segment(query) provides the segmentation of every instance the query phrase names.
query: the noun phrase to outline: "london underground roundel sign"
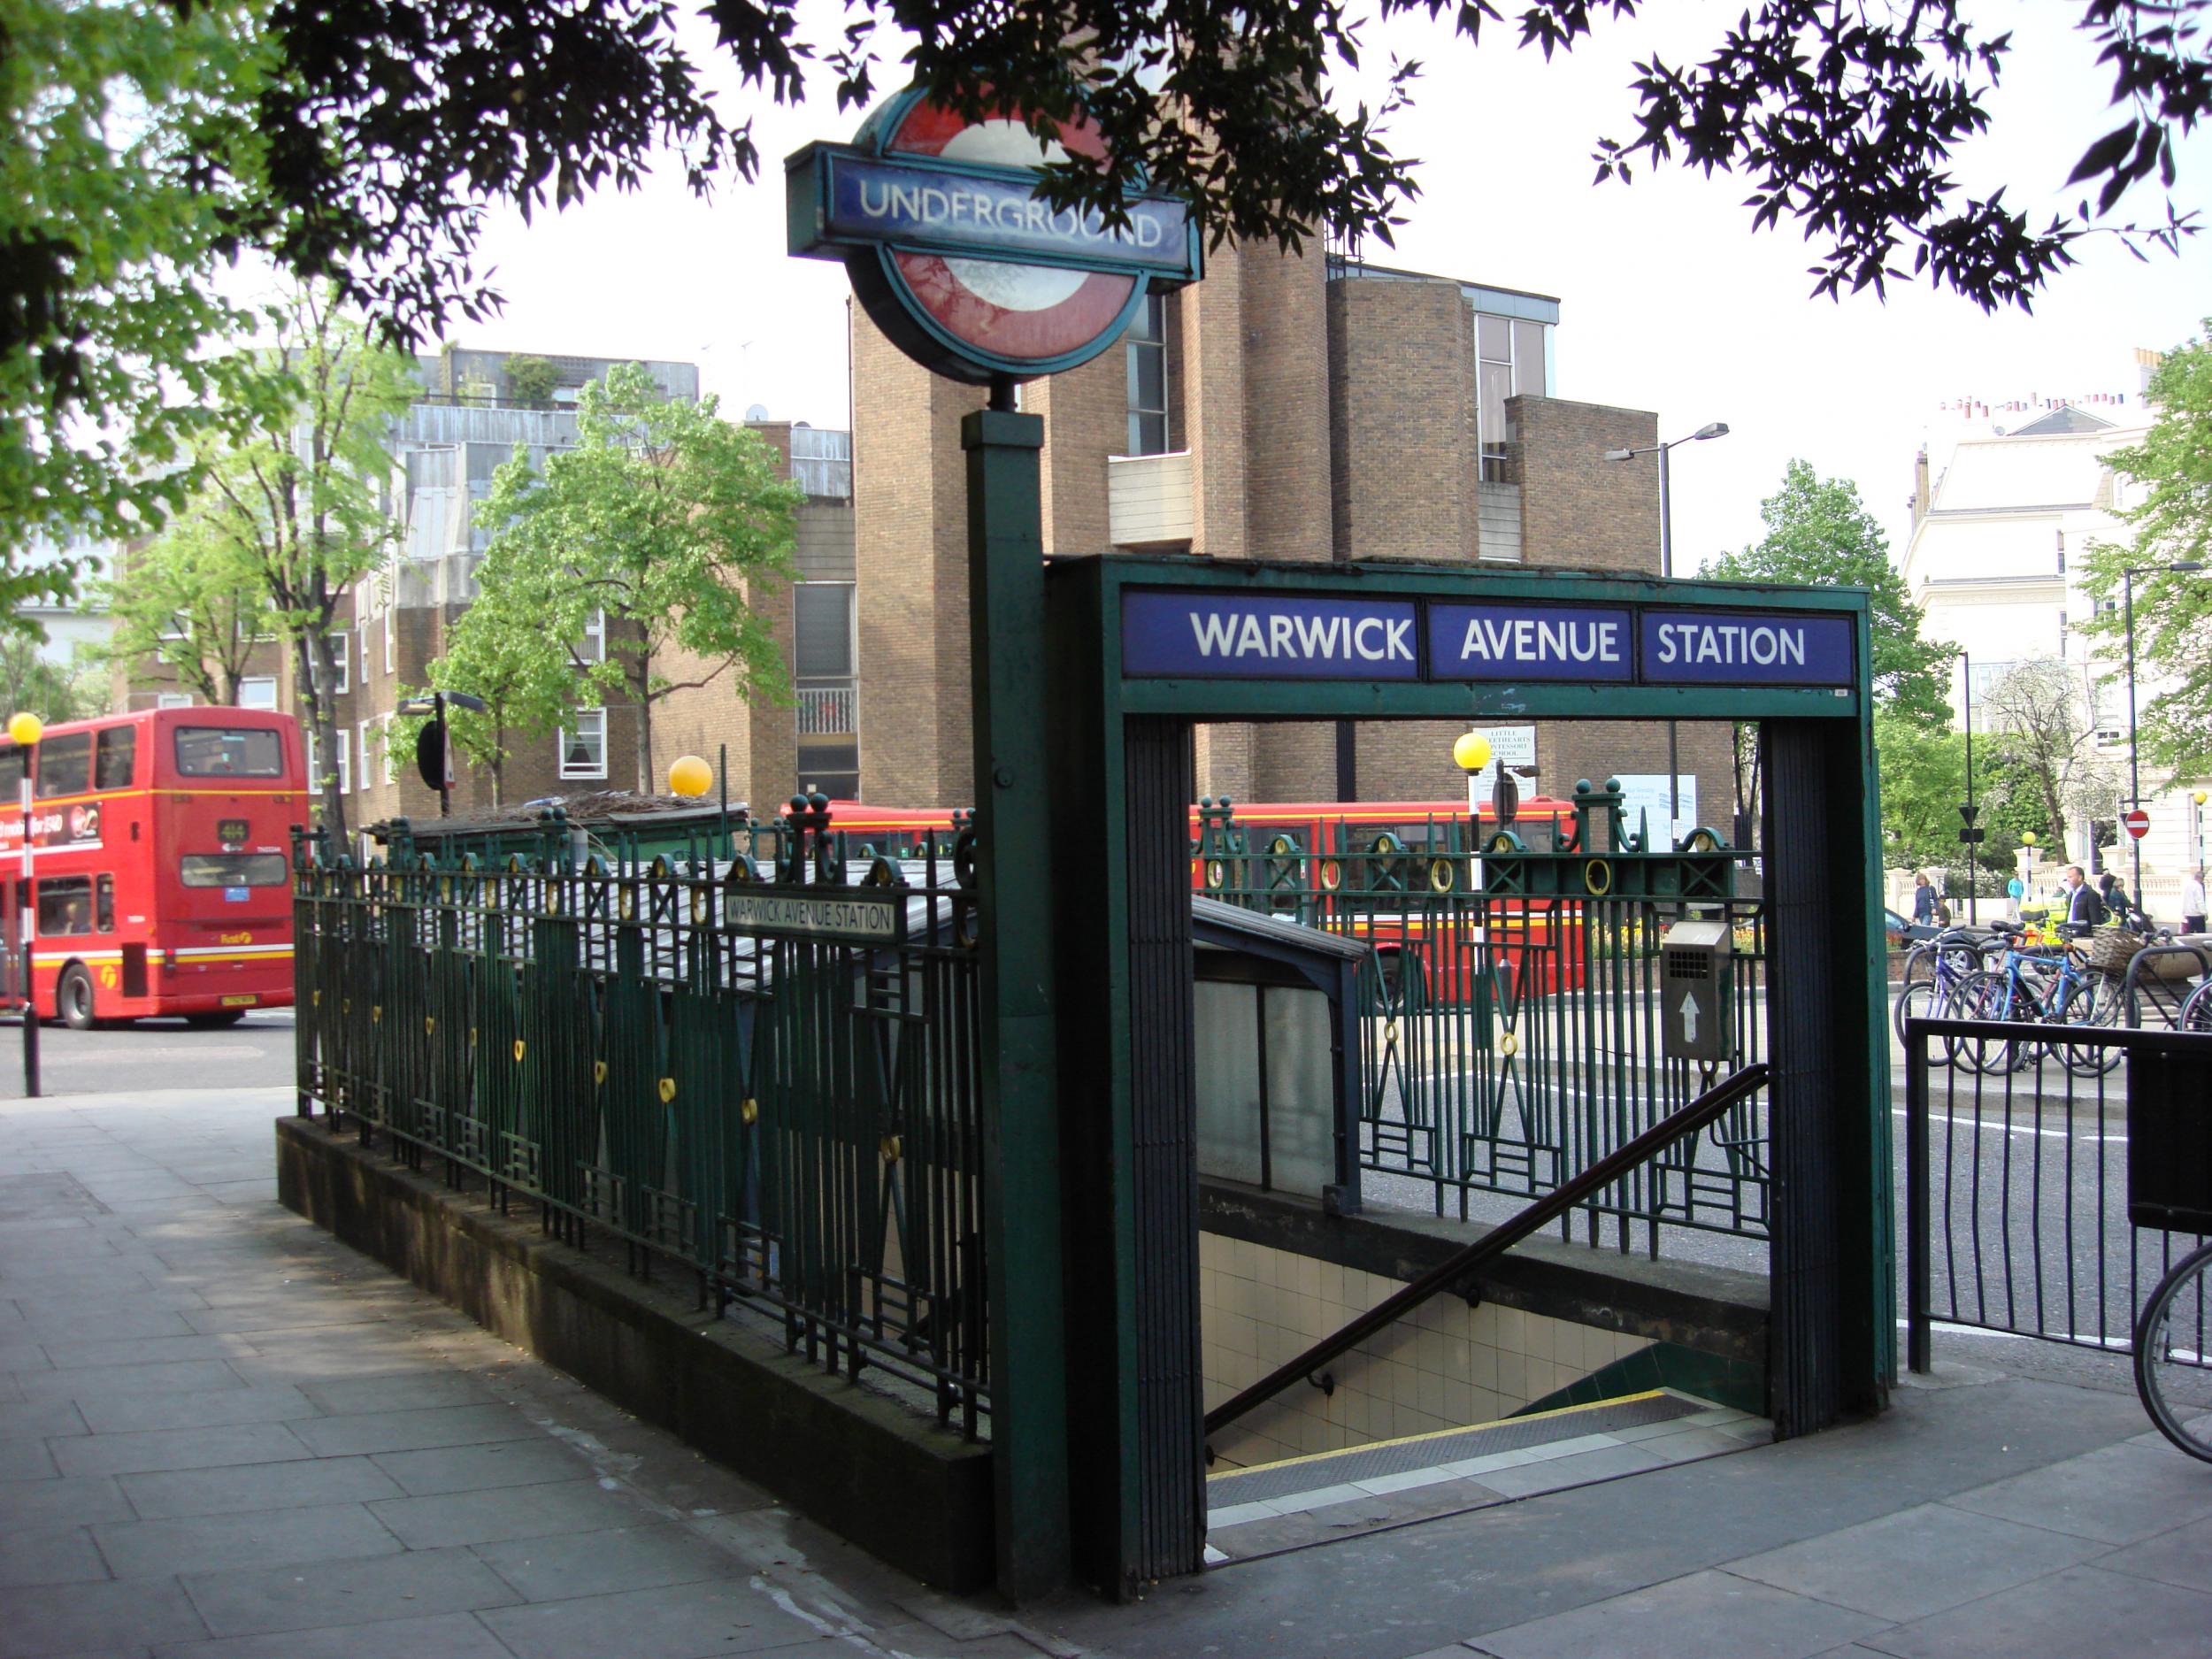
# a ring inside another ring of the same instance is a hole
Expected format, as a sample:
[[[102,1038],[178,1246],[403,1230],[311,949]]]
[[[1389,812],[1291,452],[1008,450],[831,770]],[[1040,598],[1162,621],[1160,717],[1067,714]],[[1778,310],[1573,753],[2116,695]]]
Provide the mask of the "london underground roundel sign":
[[[1074,367],[1112,345],[1135,317],[1148,291],[1186,285],[1202,273],[1198,235],[1183,204],[1166,196],[1141,193],[1128,198],[1128,223],[1109,227],[1097,213],[1053,208],[1034,195],[1036,169],[1051,161],[1106,156],[1100,135],[1086,119],[1060,123],[1049,141],[1033,134],[1015,110],[996,110],[972,120],[936,104],[912,88],[872,113],[850,146],[811,144],[787,160],[788,237],[794,255],[842,259],[868,315],[909,355],[938,374],[971,382],[1032,378]]]

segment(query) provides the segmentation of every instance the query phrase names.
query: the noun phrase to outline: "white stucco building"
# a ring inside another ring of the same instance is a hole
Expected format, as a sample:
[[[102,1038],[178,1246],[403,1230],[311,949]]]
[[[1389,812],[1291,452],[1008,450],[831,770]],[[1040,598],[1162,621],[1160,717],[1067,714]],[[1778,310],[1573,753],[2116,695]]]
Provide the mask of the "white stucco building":
[[[2068,857],[2086,863],[2090,839],[2118,840],[2112,864],[2132,889],[2131,856],[2116,822],[2125,803],[2129,733],[2121,653],[2104,647],[2093,661],[2079,628],[2096,605],[2079,585],[2081,563],[2092,541],[2124,541],[2127,529],[2114,515],[2127,507],[2132,482],[2109,467],[2110,452],[2140,440],[2152,415],[2143,403],[2114,398],[2093,408],[2070,404],[2022,416],[2009,431],[1984,427],[1917,459],[1912,533],[1901,564],[1907,588],[1924,613],[1924,635],[1956,643],[1966,657],[1951,689],[1954,706],[1963,713],[1970,690],[1977,732],[1985,729],[1980,706],[1986,689],[2022,661],[2045,657],[2069,665],[2093,726],[2098,749],[2117,782],[2114,800],[2066,826]],[[2181,870],[2200,860],[2211,826],[2191,795],[2205,780],[2167,780],[2159,768],[2144,767],[2141,805],[2152,820],[2141,849],[2145,904],[2161,920],[2177,918]],[[2137,701],[2147,704],[2159,687],[2138,664]]]

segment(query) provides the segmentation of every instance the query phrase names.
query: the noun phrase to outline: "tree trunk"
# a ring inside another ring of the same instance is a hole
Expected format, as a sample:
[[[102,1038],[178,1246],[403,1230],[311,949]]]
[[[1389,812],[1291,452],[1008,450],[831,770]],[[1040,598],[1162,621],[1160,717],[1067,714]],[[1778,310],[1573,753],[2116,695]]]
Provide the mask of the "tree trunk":
[[[314,735],[318,764],[323,776],[310,780],[311,789],[320,796],[325,826],[329,830],[334,854],[349,850],[344,799],[339,789],[334,762],[337,739],[334,706],[320,688],[334,680],[334,663],[326,635],[318,632],[303,632],[296,637],[299,699],[307,717],[305,723]]]
[[[641,654],[632,690],[637,710],[638,741],[637,746],[636,786],[638,793],[649,795],[654,793],[652,699],[650,695],[649,656]]]

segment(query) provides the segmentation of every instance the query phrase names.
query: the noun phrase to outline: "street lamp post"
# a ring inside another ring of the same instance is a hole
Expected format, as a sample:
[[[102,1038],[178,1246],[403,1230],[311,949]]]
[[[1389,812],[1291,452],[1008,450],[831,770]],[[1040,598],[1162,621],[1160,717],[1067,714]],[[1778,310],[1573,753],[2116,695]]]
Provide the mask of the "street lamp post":
[[[1670,455],[1672,449],[1683,443],[1726,436],[1731,429],[1725,422],[1712,422],[1683,438],[1647,446],[1610,449],[1603,455],[1608,461],[1627,461],[1647,454],[1657,454],[1658,463],[1662,568],[1663,578],[1671,579]],[[1666,721],[1670,800],[1669,841],[1672,842],[1680,817],[1677,721],[1671,718]]]
[[[2204,568],[2200,561],[2188,560],[2157,565],[2130,567],[2123,569],[2128,704],[2130,775],[2130,809],[2140,808],[2137,723],[2137,699],[2132,595],[2132,580],[2137,574],[2156,572],[2189,573]],[[2131,898],[2139,910],[2144,909],[2140,856],[2141,838],[2131,833],[2133,881]]]
[[[23,755],[19,789],[22,882],[18,910],[17,947],[22,1006],[23,1061],[26,1097],[37,1098],[41,1094],[38,1013],[34,984],[33,958],[36,899],[34,876],[33,772],[36,749],[42,736],[42,722],[34,714],[20,711],[7,721],[7,734]]]

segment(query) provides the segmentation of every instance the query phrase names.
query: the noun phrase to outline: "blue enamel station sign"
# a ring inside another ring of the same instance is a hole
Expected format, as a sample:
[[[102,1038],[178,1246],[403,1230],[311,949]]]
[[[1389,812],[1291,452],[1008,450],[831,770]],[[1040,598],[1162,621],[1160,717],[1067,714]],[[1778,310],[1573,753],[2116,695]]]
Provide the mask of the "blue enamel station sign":
[[[1543,681],[1699,686],[1850,687],[1855,684],[1855,622],[1849,615],[1813,611],[1686,610],[1656,605],[1577,606],[1526,603],[1237,595],[1187,590],[1125,592],[1121,619],[1123,673],[1133,678],[1516,682]]]
[[[936,374],[975,383],[1032,378],[1078,366],[1114,343],[1135,318],[1148,294],[1194,282],[1203,270],[1197,229],[1181,201],[1142,192],[1126,198],[1127,222],[1110,226],[1097,211],[1053,207],[1035,195],[1039,167],[1053,162],[1106,158],[1102,139],[1087,119],[1056,123],[1042,138],[1011,110],[964,118],[909,89],[870,116],[851,146],[813,143],[787,159],[787,234],[793,255],[842,260],[867,314],[903,351]]]

